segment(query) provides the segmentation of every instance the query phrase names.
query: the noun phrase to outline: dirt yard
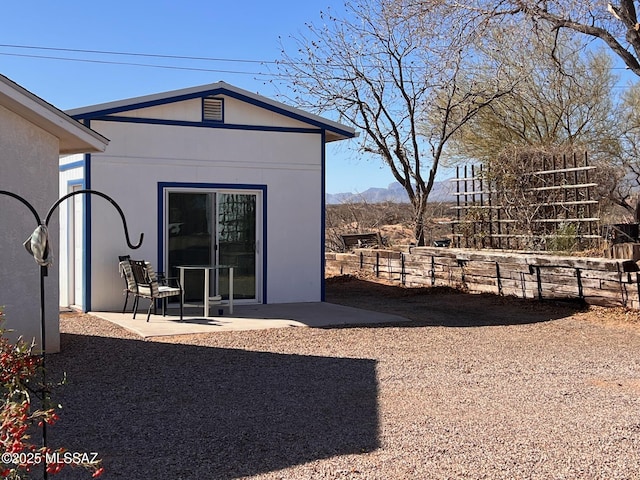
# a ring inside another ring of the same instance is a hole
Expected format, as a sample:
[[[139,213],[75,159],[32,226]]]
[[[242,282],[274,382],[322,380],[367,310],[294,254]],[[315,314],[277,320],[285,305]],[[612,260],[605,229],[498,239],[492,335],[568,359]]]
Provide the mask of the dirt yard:
[[[623,308],[608,308],[593,306],[589,307],[573,301],[542,301],[499,296],[490,294],[470,294],[446,287],[420,288],[407,288],[377,279],[347,275],[327,278],[327,301],[355,307],[397,314],[413,320],[417,325],[430,326],[468,326],[525,324],[554,319],[570,317],[599,324],[613,325],[640,333],[640,311]]]
[[[411,290],[348,277],[327,281],[327,301],[368,309],[387,311],[413,319],[410,323],[331,328],[291,328],[164,337],[144,341],[132,333],[89,315],[66,315],[62,320],[62,353],[48,357],[49,378],[59,378],[66,371],[68,381],[54,393],[63,407],[60,421],[48,431],[51,445],[63,445],[72,451],[98,452],[104,461],[105,479],[170,479],[337,480],[473,479],[510,480],[586,479],[593,480],[640,479],[640,322],[637,312],[518,300],[487,295],[468,295],[444,289]],[[84,472],[64,471],[66,480],[86,478]]]

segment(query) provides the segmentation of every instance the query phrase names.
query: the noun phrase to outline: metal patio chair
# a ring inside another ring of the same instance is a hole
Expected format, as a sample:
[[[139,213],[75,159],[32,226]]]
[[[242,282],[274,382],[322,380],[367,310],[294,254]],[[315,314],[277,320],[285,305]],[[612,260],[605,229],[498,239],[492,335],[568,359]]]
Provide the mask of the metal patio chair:
[[[135,283],[135,293],[133,317],[135,319],[140,298],[146,298],[151,300],[147,315],[147,322],[149,321],[152,307],[154,307],[157,300],[162,300],[162,311],[164,317],[166,314],[167,298],[177,296],[179,296],[180,308],[180,320],[183,321],[183,308],[184,300],[183,289],[177,278],[164,278],[159,281],[152,266],[149,262],[138,260],[128,260]],[[172,282],[175,286],[168,285]]]
[[[125,295],[125,300],[122,312],[124,315],[130,294],[135,294],[136,290],[136,283],[131,270],[130,262],[130,256],[128,255],[118,256],[119,260],[119,269],[120,275],[124,278],[125,286],[123,290],[123,294]],[[134,300],[135,303],[135,297]]]

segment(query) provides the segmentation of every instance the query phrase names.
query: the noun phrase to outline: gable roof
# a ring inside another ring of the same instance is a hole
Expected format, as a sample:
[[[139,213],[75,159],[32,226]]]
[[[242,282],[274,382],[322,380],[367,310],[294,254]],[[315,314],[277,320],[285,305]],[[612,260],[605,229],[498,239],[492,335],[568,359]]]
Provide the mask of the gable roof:
[[[214,95],[225,95],[300,121],[326,131],[326,141],[328,142],[356,137],[356,133],[354,129],[334,121],[304,111],[250,92],[220,81],[215,83],[183,89],[127,99],[68,110],[67,113],[75,119],[95,119],[132,110]]]
[[[65,154],[99,152],[103,152],[110,141],[101,135],[80,123],[65,113],[19,85],[3,75],[0,75],[0,105],[11,111],[59,139],[59,154]]]

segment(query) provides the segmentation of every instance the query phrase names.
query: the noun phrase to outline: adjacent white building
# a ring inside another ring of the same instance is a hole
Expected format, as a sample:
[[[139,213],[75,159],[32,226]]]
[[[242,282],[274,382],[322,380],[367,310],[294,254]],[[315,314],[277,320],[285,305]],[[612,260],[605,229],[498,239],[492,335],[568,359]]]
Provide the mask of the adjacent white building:
[[[144,232],[143,246],[137,250],[128,250],[118,212],[102,198],[80,199],[70,203],[61,215],[60,286],[60,305],[74,305],[86,311],[106,311],[122,309],[122,283],[117,266],[119,254],[152,261],[157,270],[176,276],[176,265],[226,264],[235,266],[234,298],[237,302],[274,303],[323,301],[324,292],[324,210],[325,144],[355,136],[354,129],[221,82],[213,84],[81,108],[66,113],[111,140],[107,151],[60,158],[60,194],[83,188],[97,189],[115,199],[124,212],[133,242]],[[201,292],[202,279],[194,272],[184,283],[188,299]],[[226,296],[225,270],[214,289]]]
[[[41,221],[45,221],[49,209],[58,199],[58,159],[61,154],[103,151],[108,143],[107,139],[79,123],[53,106],[4,76],[0,75],[0,190],[18,195],[33,206]],[[0,197],[0,306],[4,306],[6,321],[5,327],[12,330],[9,336],[14,339],[20,335],[26,340],[40,342],[40,267],[23,247],[23,242],[38,227],[38,220],[24,203],[3,193]],[[50,224],[49,237],[54,263],[45,279],[45,311],[47,351],[59,351],[58,267],[58,223],[56,214]]]

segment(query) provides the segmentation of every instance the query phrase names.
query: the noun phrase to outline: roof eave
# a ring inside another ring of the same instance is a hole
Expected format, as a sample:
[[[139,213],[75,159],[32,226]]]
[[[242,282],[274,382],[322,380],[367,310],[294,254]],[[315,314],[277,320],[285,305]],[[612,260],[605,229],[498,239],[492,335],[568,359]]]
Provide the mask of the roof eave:
[[[348,132],[346,133],[342,132],[338,132],[327,130],[325,137],[325,143],[329,143],[337,141],[345,140],[358,137],[358,132]]]
[[[0,75],[0,104],[11,111],[59,139],[59,154],[103,152],[109,143],[108,139],[75,120],[65,113],[4,76]]]
[[[142,108],[156,103],[168,103],[210,94],[219,94],[234,97],[276,112],[280,114],[289,116],[323,129],[327,132],[326,141],[331,142],[355,137],[357,132],[352,128],[328,119],[242,89],[223,82],[218,82],[211,84],[143,96],[68,110],[66,113],[77,119],[87,119],[96,118],[115,113]]]

